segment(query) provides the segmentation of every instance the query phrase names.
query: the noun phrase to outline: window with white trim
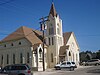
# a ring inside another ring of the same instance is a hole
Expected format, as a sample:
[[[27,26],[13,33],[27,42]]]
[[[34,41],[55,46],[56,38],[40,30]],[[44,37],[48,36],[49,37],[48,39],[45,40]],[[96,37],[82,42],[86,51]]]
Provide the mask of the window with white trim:
[[[39,61],[42,62],[42,49],[40,47],[39,52]]]

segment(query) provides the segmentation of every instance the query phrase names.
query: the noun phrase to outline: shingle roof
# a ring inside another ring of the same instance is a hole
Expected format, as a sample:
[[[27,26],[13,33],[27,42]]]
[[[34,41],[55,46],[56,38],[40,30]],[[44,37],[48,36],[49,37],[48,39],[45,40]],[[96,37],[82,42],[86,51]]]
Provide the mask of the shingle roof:
[[[64,44],[65,45],[66,45],[70,37],[73,32],[65,32],[64,34],[63,32]]]
[[[74,32],[66,32],[64,33],[63,34],[64,44],[65,46],[68,42],[71,35],[73,35],[73,36],[78,47],[79,49],[79,46],[77,42],[76,38],[74,34]]]
[[[69,49],[69,46],[67,46],[63,45],[65,46],[61,46],[59,52],[59,56],[63,56],[66,55],[66,49]]]
[[[2,40],[2,42],[14,40],[18,39],[25,38],[31,42],[32,44],[33,45],[37,43],[42,43],[42,32],[37,30],[34,30],[30,28],[24,27],[26,26],[23,26],[19,28],[14,32],[12,33]]]
[[[52,3],[49,15],[51,14],[53,17],[58,15],[57,14],[57,13],[55,9],[54,3]]]

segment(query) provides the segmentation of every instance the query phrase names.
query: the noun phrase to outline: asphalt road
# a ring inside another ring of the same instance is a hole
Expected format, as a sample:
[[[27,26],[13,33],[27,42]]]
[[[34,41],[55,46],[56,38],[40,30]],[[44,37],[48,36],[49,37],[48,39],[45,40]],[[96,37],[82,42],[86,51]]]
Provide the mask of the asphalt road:
[[[43,72],[33,72],[33,75],[100,75],[100,66],[90,66],[92,67],[88,66],[85,66],[80,68],[73,70],[75,71],[70,71],[65,69],[61,70],[50,70]],[[0,74],[0,75],[4,75],[2,74]]]
[[[56,71],[58,72],[52,75],[100,75],[100,66],[92,66],[94,67],[90,67],[84,68],[86,67],[78,69],[74,71],[69,71],[63,70],[65,71],[61,70],[63,71]]]
[[[87,67],[88,66],[81,68],[75,70],[75,71],[61,70],[56,70],[58,71],[55,70],[47,72],[40,72],[36,74],[32,74],[35,75],[100,75],[100,66],[97,66]]]

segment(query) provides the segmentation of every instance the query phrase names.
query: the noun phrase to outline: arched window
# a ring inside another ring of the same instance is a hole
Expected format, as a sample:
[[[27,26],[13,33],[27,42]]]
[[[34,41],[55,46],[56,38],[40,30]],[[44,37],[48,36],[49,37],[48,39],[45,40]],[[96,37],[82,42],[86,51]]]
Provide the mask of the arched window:
[[[69,52],[69,56],[71,56],[71,52]]]
[[[6,44],[3,46],[6,47]]]
[[[11,42],[11,46],[14,46],[13,42],[12,44]]]
[[[21,42],[19,42],[19,45],[21,45]]]
[[[42,49],[40,47],[39,52],[39,61],[42,62]]]

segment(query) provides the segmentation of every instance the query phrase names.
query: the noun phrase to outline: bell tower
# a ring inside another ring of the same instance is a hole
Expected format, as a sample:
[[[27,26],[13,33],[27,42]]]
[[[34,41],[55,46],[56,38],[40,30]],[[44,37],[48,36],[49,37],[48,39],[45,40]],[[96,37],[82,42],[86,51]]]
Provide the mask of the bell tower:
[[[48,46],[48,52],[47,50],[48,54],[48,60],[47,58],[48,62],[48,67],[54,67],[55,64],[59,63],[59,50],[61,45],[62,47],[63,43],[63,38],[62,25],[62,21],[57,13],[55,8],[54,3],[52,3],[51,8],[50,10],[48,20],[50,21],[47,21],[46,25],[47,23],[46,36],[46,43]]]

